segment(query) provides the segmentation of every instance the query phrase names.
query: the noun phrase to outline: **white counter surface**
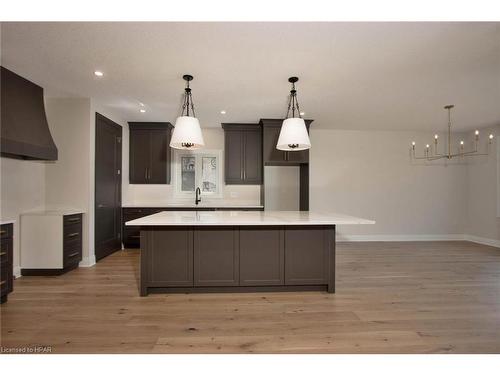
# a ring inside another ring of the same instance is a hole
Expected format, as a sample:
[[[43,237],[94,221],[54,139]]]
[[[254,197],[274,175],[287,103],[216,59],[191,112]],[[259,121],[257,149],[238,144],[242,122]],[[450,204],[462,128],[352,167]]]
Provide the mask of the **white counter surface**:
[[[166,203],[160,204],[156,203],[140,204],[123,204],[122,207],[125,208],[167,208],[171,209],[180,208],[232,208],[236,209],[255,208],[255,209],[264,207],[263,205],[247,204],[230,203],[226,202],[221,203],[211,202],[202,202],[197,205],[193,203]]]
[[[86,213],[84,211],[75,209],[51,209],[49,210],[45,210],[26,212],[25,212],[20,215],[28,215],[35,216],[33,215],[50,216],[61,216]]]
[[[6,219],[5,220],[1,220],[0,223],[0,225],[13,224],[17,221],[16,220],[12,220]]]
[[[228,226],[253,225],[257,226],[274,225],[334,225],[357,224],[374,224],[375,221],[334,213],[323,213],[307,211],[165,211],[126,222],[126,226]]]

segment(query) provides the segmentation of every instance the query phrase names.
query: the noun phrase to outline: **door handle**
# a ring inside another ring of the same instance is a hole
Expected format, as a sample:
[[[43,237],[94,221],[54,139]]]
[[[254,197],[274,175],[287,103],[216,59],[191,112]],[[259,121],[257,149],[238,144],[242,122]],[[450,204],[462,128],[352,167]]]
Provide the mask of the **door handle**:
[[[98,208],[104,208],[107,206],[103,204],[98,204]]]

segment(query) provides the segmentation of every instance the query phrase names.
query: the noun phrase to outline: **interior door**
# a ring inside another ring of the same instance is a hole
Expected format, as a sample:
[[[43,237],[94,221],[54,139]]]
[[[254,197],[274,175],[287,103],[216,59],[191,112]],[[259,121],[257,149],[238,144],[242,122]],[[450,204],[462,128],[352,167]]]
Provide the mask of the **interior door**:
[[[95,250],[96,260],[99,260],[121,248],[121,175],[122,153],[122,127],[100,114],[96,113],[95,170]]]

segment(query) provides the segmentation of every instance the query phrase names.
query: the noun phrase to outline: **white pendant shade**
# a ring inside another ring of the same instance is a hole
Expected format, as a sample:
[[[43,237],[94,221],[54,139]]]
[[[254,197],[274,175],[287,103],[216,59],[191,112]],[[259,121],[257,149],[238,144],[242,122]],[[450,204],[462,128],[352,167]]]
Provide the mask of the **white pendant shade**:
[[[302,118],[286,118],[283,122],[277,144],[276,148],[279,150],[288,151],[298,151],[305,150],[311,148],[311,144],[305,123]]]
[[[203,148],[205,144],[199,122],[198,118],[187,116],[179,116],[176,120],[170,144],[170,147],[178,149],[188,149],[190,150]]]

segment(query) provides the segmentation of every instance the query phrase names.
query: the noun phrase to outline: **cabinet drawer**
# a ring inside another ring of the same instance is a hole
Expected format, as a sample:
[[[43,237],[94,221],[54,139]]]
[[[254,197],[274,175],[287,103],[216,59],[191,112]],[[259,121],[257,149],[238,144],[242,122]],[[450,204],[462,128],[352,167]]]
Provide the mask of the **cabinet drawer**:
[[[74,225],[69,225],[64,227],[63,235],[64,237],[64,244],[75,242],[81,242],[82,238],[82,229],[81,224],[72,224]]]
[[[11,291],[12,291],[12,275],[11,266],[7,264],[2,264],[0,268],[0,284],[1,294],[3,295]]]
[[[10,239],[3,239],[5,240],[1,240],[0,251],[0,263],[3,264],[7,263],[11,264],[12,262],[12,240]]]
[[[0,237],[1,239],[5,239],[12,238],[13,234],[13,225],[11,224],[0,225]]]
[[[65,249],[64,254],[63,262],[63,266],[66,267],[70,264],[77,263],[75,262],[80,262],[82,259],[82,251],[81,246],[79,247],[72,248],[68,249]]]
[[[82,221],[82,214],[75,214],[73,215],[65,215],[63,219],[64,223],[64,226],[79,224],[81,225]]]

